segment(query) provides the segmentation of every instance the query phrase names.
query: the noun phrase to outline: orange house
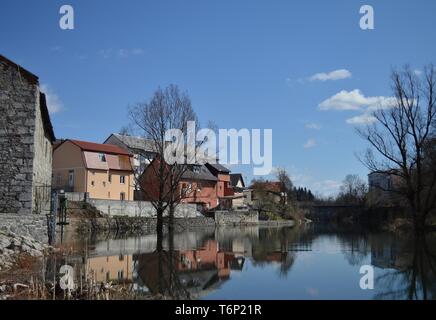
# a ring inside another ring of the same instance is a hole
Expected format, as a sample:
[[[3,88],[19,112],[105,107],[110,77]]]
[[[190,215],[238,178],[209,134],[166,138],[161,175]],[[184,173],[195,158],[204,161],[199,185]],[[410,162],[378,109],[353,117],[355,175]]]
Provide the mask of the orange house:
[[[75,140],[65,140],[56,146],[53,152],[53,179],[52,184],[55,189],[62,189],[67,192],[85,192],[89,194],[89,198],[115,200],[133,200],[134,180],[134,172],[132,166],[132,154],[117,146],[105,144],[100,144]]]

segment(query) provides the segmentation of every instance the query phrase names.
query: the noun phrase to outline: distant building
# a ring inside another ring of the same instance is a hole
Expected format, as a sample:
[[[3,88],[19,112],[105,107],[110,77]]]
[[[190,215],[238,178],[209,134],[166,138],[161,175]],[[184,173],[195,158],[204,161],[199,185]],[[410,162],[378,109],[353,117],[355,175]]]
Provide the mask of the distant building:
[[[51,181],[52,171],[52,143],[56,140],[50,119],[45,96],[40,90],[38,77],[0,54],[0,213],[25,214],[36,213],[41,214],[50,212]]]
[[[394,169],[389,171],[374,171],[368,174],[368,179],[369,193],[368,198],[369,204],[374,205],[382,205],[386,206],[397,205],[399,204],[401,200],[398,192],[402,186],[402,180]]]
[[[88,193],[90,198],[98,199],[119,200],[133,200],[134,186],[134,173],[132,165],[132,155],[126,150],[114,145],[104,144],[100,144],[75,140],[65,140],[54,149],[53,156],[53,187],[57,189],[62,189],[67,192],[79,192]]]
[[[234,174],[230,174],[230,183],[232,190],[233,188],[234,196],[232,202],[232,207],[236,209],[244,208],[247,207],[248,203],[247,199],[247,195],[245,191],[245,183],[241,173],[236,173]]]
[[[237,189],[241,189],[241,190],[245,188],[245,184],[244,180],[242,176],[242,174],[238,173],[234,173],[236,174],[230,174],[231,184],[232,188]]]
[[[139,178],[146,168],[155,157],[157,155],[156,148],[152,140],[139,137],[132,136],[113,133],[105,140],[104,144],[116,145],[122,148],[127,151],[133,155],[133,163],[132,163],[135,174],[135,182],[137,182]],[[139,186],[136,186],[136,190],[140,190]]]
[[[246,196],[250,199],[250,204],[254,206],[254,207],[258,207],[265,203],[279,203],[283,201],[286,203],[286,195],[281,190],[281,183],[277,181],[257,181],[251,185],[249,189],[251,194]]]

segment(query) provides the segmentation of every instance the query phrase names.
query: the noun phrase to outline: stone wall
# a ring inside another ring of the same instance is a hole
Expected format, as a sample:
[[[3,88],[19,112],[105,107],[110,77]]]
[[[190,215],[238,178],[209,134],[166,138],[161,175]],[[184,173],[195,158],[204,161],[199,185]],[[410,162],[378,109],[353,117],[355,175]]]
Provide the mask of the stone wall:
[[[0,214],[5,212],[20,213],[31,213],[32,209],[32,190],[34,147],[35,117],[35,107],[39,98],[39,94],[37,88],[37,84],[23,77],[18,69],[0,60]]]
[[[111,216],[118,216],[141,217],[149,217],[151,218],[156,216],[156,211],[150,202],[142,201],[129,201],[111,200],[93,199],[89,199],[86,201],[104,214]],[[175,216],[177,218],[194,218],[202,215],[197,211],[197,206],[194,204],[180,204],[176,207]]]
[[[102,233],[115,233],[127,235],[132,234],[139,234],[156,233],[157,218],[117,216],[113,217],[107,216],[108,217],[88,218],[71,218],[69,227],[72,231],[81,233],[85,232]],[[176,232],[192,228],[215,228],[215,222],[213,218],[199,217],[194,218],[176,218],[174,222],[174,228]],[[165,222],[164,227],[164,233],[167,229],[167,225]]]
[[[258,216],[258,211],[215,211],[215,221],[217,225],[244,225],[257,224],[259,223]]]
[[[11,213],[12,214],[2,213],[0,217],[0,230],[9,231],[21,236],[29,236],[41,242],[46,243],[48,242],[47,223],[47,217],[44,215],[28,214],[24,215]]]
[[[39,214],[49,214],[50,210],[51,187],[52,173],[52,144],[50,138],[45,132],[40,103],[42,99],[38,99],[37,102],[35,116],[34,146],[33,169],[33,203],[32,212]],[[45,99],[44,95],[41,95]]]

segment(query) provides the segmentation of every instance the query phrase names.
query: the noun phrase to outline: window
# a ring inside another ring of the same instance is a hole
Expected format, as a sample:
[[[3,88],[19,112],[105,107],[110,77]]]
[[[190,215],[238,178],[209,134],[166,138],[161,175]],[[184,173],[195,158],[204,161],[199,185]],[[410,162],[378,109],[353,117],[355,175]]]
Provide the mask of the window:
[[[194,166],[193,168],[193,172],[196,173],[200,173],[200,167],[198,166]]]
[[[108,181],[110,184],[112,180],[112,176],[109,172],[108,177]]]
[[[118,280],[123,280],[124,278],[124,274],[123,270],[119,270],[121,271],[118,271]]]
[[[110,198],[110,192],[108,192],[108,198]]]
[[[121,184],[125,184],[125,176],[121,175],[120,178],[120,182]]]
[[[73,187],[74,185],[74,170],[69,170],[68,177],[68,185],[69,187]]]
[[[126,193],[122,192],[120,194],[120,200],[123,201],[125,200],[125,194]]]
[[[105,154],[101,153],[98,155],[101,162],[106,162]]]
[[[197,183],[197,191],[200,192],[201,192],[202,186],[202,184],[201,183]]]
[[[91,181],[91,186],[95,186],[95,182],[93,181]]]
[[[106,187],[106,183],[107,182],[103,181],[103,187]]]

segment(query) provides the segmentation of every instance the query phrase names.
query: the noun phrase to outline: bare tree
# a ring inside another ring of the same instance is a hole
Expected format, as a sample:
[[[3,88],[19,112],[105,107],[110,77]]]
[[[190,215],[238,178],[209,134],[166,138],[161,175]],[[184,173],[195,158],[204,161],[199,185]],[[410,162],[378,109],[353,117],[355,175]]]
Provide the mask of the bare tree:
[[[348,204],[364,204],[367,192],[367,186],[365,182],[358,175],[352,174],[348,174],[343,181],[341,186],[339,195],[337,199],[338,202],[342,202]]]
[[[382,106],[374,113],[375,123],[369,125],[364,129],[359,129],[358,133],[369,142],[372,148],[368,150],[362,161],[371,171],[390,171],[399,177],[404,186],[402,193],[407,200],[412,212],[415,228],[418,233],[424,229],[427,217],[436,205],[435,189],[436,181],[436,171],[425,167],[425,149],[435,136],[436,104],[436,80],[434,67],[430,65],[425,68],[423,75],[419,78],[408,66],[401,70],[392,72],[391,80],[395,99],[393,106]]]
[[[292,192],[293,188],[293,184],[286,169],[282,168],[277,168],[276,173],[276,177],[277,179],[280,183],[281,192],[285,193],[288,196]]]
[[[173,227],[174,211],[176,206],[189,190],[180,190],[179,185],[185,172],[190,169],[190,166],[185,164],[191,159],[183,158],[184,161],[168,164],[165,160],[166,147],[171,142],[176,149],[182,147],[186,152],[185,145],[186,141],[185,138],[181,141],[167,141],[166,133],[171,129],[179,129],[184,138],[188,136],[188,121],[194,121],[198,127],[197,116],[192,107],[190,99],[187,94],[181,92],[176,85],[171,85],[163,90],[159,88],[148,102],[138,104],[130,109],[130,117],[133,123],[139,130],[142,136],[148,139],[152,142],[155,153],[148,168],[148,172],[151,176],[153,182],[145,187],[139,182],[142,191],[150,201],[155,209],[157,214],[157,229],[158,235],[162,234],[163,222],[163,214],[167,209],[169,212],[169,228]],[[151,157],[151,154],[144,154],[143,157]]]

